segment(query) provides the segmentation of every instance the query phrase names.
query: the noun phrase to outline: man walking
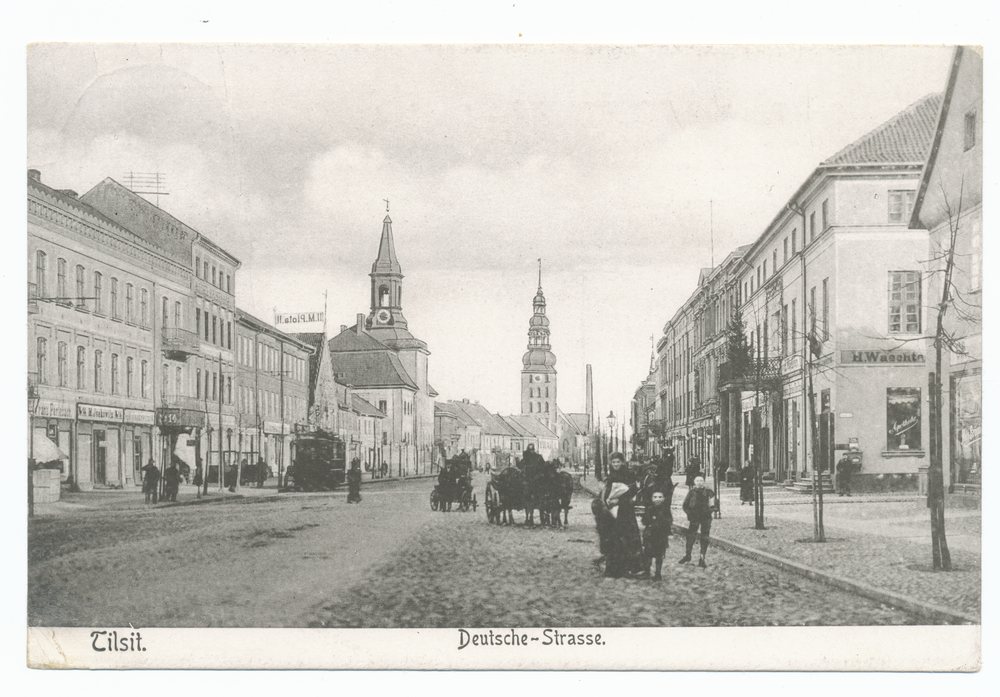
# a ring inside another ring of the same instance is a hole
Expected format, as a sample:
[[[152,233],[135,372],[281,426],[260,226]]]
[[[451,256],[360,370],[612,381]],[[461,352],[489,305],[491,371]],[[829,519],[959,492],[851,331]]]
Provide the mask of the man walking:
[[[852,496],[851,489],[851,476],[853,472],[854,466],[849,457],[845,454],[836,465],[836,476],[837,488],[839,496]]]
[[[143,490],[146,504],[150,503],[155,504],[158,502],[158,486],[160,477],[160,473],[151,457],[145,466],[141,468],[142,476]]]
[[[715,495],[713,491],[705,487],[705,480],[703,476],[697,476],[694,480],[693,486],[688,492],[682,507],[688,517],[689,523],[686,542],[686,552],[679,562],[683,564],[691,562],[691,553],[700,528],[700,552],[699,567],[706,568],[705,556],[709,545],[709,541],[712,513],[718,503],[713,501]]]

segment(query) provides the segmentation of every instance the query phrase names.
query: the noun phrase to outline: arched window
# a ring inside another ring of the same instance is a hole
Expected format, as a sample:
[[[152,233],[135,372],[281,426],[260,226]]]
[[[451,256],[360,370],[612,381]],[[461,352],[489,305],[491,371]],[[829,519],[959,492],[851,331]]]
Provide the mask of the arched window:
[[[36,290],[38,297],[46,297],[47,255],[42,251],[36,251]]]
[[[549,389],[547,385],[545,388],[545,395],[544,395],[547,399],[549,396]]]
[[[534,407],[533,403],[529,402],[529,413],[533,413],[534,412],[533,405]]]
[[[57,377],[59,386],[63,387],[67,385],[67,378],[68,348],[66,342],[59,342],[57,345]]]
[[[76,366],[77,374],[76,387],[79,391],[85,389],[86,349],[82,346],[78,346],[76,350]]]
[[[140,312],[141,326],[145,328],[149,326],[148,321],[148,291],[144,287],[140,292]]]
[[[117,394],[120,392],[119,377],[119,358],[118,354],[112,354],[111,359],[111,394]]]
[[[389,289],[387,285],[382,285],[379,289],[378,296],[379,294],[378,301],[379,307],[387,307],[390,303],[390,298]]]
[[[140,366],[140,393],[141,397],[146,398],[148,397],[148,361],[142,360]]]
[[[47,360],[47,339],[39,337],[36,343],[36,367],[38,375],[38,380],[39,384],[46,384]]]
[[[102,377],[103,369],[103,355],[101,350],[95,350],[94,355],[94,388],[95,392],[103,392],[103,381]]]
[[[95,271],[94,276],[94,297],[93,306],[95,314],[103,314],[102,299],[103,288],[102,285],[103,278],[101,273]]]
[[[125,321],[130,323],[134,322],[134,286],[130,283],[126,285],[126,308]]]
[[[166,296],[162,296],[161,319],[161,327],[165,330],[168,326],[168,299]]]
[[[545,413],[549,413],[549,402],[545,402]]]
[[[59,258],[57,261],[57,297],[60,298],[60,302],[64,302],[64,299],[68,297],[67,282],[67,263],[65,259]]]
[[[112,276],[111,283],[110,297],[111,309],[111,316],[114,320],[119,318],[118,293],[118,279],[113,277]]]
[[[77,265],[75,270],[76,276],[76,305],[83,307],[86,307],[83,299],[86,295],[85,288],[85,268],[81,265]]]
[[[134,358],[130,356],[126,358],[126,381],[125,392],[126,396],[131,397],[134,391]]]

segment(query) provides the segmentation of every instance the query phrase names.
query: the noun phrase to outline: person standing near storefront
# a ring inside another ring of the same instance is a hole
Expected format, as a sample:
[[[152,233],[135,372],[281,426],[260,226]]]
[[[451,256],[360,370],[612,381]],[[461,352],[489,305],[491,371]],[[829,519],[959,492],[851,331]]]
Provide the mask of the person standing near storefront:
[[[836,478],[837,488],[839,496],[852,496],[851,489],[851,477],[854,470],[854,466],[849,457],[845,454],[836,465]]]
[[[158,485],[160,477],[160,473],[151,457],[147,463],[141,470],[142,474],[143,492],[145,496],[145,504],[156,504],[158,501]]]

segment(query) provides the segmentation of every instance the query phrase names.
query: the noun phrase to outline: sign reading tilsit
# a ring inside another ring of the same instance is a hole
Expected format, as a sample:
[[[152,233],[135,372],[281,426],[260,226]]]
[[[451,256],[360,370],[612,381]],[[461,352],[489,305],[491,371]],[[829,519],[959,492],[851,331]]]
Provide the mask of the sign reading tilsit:
[[[281,325],[320,322],[325,322],[325,312],[322,311],[318,312],[281,313],[275,313],[275,317],[274,324],[277,326]]]

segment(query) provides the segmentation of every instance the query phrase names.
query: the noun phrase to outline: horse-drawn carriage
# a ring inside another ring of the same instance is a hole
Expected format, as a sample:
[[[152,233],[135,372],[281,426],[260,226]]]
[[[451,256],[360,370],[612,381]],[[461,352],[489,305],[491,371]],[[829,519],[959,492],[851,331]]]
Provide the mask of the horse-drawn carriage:
[[[497,524],[514,524],[513,510],[525,511],[525,525],[534,526],[534,510],[539,511],[539,525],[561,526],[568,525],[568,513],[574,486],[572,475],[559,469],[558,461],[546,462],[540,455],[532,453],[526,455],[518,467],[506,467],[493,475],[486,488],[485,505],[488,521]]]
[[[439,475],[439,479],[430,496],[430,506],[433,511],[443,510],[451,510],[451,504],[456,503],[459,511],[466,512],[471,508],[474,512],[478,506],[477,498],[473,490],[472,479],[472,465],[470,457],[460,455],[445,462]]]

